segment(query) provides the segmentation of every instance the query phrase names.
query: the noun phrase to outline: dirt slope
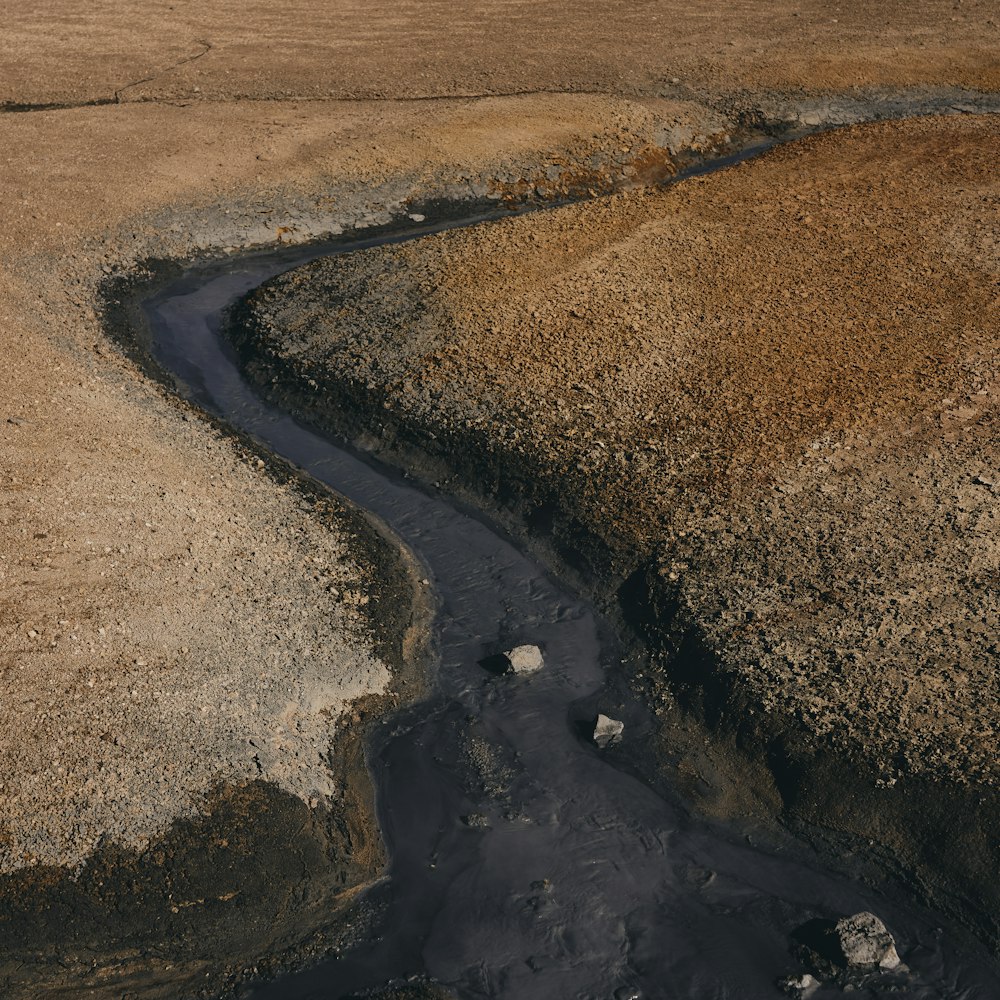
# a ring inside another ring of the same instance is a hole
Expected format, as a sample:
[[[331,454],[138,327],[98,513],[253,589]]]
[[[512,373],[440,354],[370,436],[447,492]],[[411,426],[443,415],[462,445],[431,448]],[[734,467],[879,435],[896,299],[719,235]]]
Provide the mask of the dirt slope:
[[[815,124],[921,110],[981,108],[999,86],[996,6],[985,2],[826,6],[640,4],[618,9],[575,6],[315,3],[291,5],[45,3],[10,8],[0,42],[0,324],[0,658],[7,696],[0,701],[0,932],[6,945],[5,994],[39,997],[48,989],[137,990],[150,927],[160,936],[164,990],[186,975],[210,986],[225,979],[216,958],[239,939],[234,965],[258,955],[276,911],[292,916],[281,946],[296,947],[298,872],[336,854],[336,875],[353,884],[378,869],[359,757],[357,737],[335,718],[355,695],[385,691],[408,621],[406,569],[365,522],[333,503],[319,524],[312,499],[278,471],[171,403],[110,341],[100,323],[101,283],[132,271],[139,262],[382,224],[427,197],[556,198],[661,175],[677,150],[709,148],[748,119]],[[227,831],[266,811],[265,840],[228,839]],[[503,101],[438,97],[539,91]],[[333,739],[333,774],[317,756]],[[275,785],[257,785],[258,763]],[[270,752],[247,754],[250,739]],[[343,816],[360,818],[345,835]],[[341,599],[360,592],[369,605]]]
[[[781,149],[739,168],[658,192],[640,192],[319,262],[278,279],[251,298],[243,347],[263,386],[276,377],[298,404],[340,420],[352,410],[367,410],[390,450],[416,445],[451,464],[463,482],[555,531],[567,560],[590,566],[598,591],[640,575],[675,692],[705,700],[704,710],[769,750],[776,787],[795,814],[852,831],[875,830],[905,858],[920,860],[929,840],[952,833],[951,858],[972,875],[961,891],[980,894],[998,818],[996,744],[1000,697],[996,680],[999,467],[996,398],[1000,200],[995,169],[1000,150],[997,118],[922,121],[858,128]],[[903,832],[882,821],[905,803],[946,825],[937,831],[915,816]],[[932,803],[970,788],[962,828]],[[838,755],[858,769],[848,780],[810,778]]]

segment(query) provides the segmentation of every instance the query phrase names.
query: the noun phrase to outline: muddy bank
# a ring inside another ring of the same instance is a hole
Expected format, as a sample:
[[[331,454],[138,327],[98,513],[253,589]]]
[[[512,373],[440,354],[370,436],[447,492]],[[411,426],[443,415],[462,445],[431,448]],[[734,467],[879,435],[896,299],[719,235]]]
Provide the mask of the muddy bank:
[[[693,820],[668,780],[658,795],[629,771],[628,758],[649,759],[643,748],[653,723],[647,705],[605,674],[623,656],[611,631],[590,606],[531,561],[488,522],[326,440],[255,396],[219,333],[224,306],[286,267],[321,251],[314,246],[241,257],[240,262],[198,261],[146,304],[154,353],[200,403],[385,520],[417,553],[439,602],[436,629],[439,664],[429,699],[388,718],[374,736],[369,760],[379,791],[379,815],[390,857],[389,875],[367,899],[384,900],[384,917],[354,949],[252,992],[259,1000],[315,996],[317,992],[352,995],[422,970],[457,991],[533,1000],[580,993],[657,995],[666,981],[680,994],[723,999],[774,996],[775,981],[789,966],[789,931],[802,922],[875,907],[893,927],[910,968],[870,984],[879,995],[905,988],[914,998],[989,994],[996,981],[992,965],[964,935],[942,927],[942,917],[899,904],[897,887],[888,882],[876,894],[855,882],[857,865],[838,858],[835,873],[779,831]],[[525,641],[541,644],[543,669],[523,678],[494,673],[495,651]],[[595,747],[593,719],[603,709],[624,720],[631,754],[621,758],[620,747]],[[705,942],[731,940],[724,968],[703,961]],[[690,767],[696,756],[683,753],[675,768]]]
[[[126,873],[141,865],[135,853],[159,842],[179,816],[190,848],[212,790],[228,784],[227,802],[261,775],[245,740],[268,741],[287,707],[282,684],[293,685],[300,710],[286,735],[304,768],[285,750],[256,756],[307,803],[312,783],[340,787],[313,743],[326,748],[341,717],[321,711],[385,681],[389,666],[366,625],[360,597],[380,594],[378,552],[351,544],[352,518],[321,524],[312,500],[284,475],[258,466],[258,454],[180,408],[104,337],[98,290],[109,275],[131,270],[148,257],[176,257],[376,226],[435,197],[551,200],[628,183],[638,168],[670,169],[678,152],[712,147],[758,116],[751,101],[717,110],[686,98],[637,102],[595,95],[541,95],[507,100],[377,103],[293,102],[118,105],[2,116],[9,149],[0,176],[15,196],[1,206],[0,339],[7,349],[0,385],[8,410],[0,420],[2,604],[0,643],[8,695],[3,704],[3,865],[11,871],[10,929],[23,919],[48,941],[54,924],[28,920],[27,868],[64,881],[43,899],[60,899],[68,936],[105,954],[110,930],[78,931],[84,901],[67,881],[90,856],[119,859]],[[35,996],[46,976],[63,976],[52,952],[15,934],[22,992]],[[859,113],[853,98],[813,105],[789,98],[789,121],[828,121]],[[310,843],[343,845],[341,836],[318,819],[309,826]],[[896,94],[878,110],[925,107],[923,94]],[[271,814],[298,815],[296,801],[276,793]],[[225,878],[193,897],[213,899],[232,891]],[[143,870],[166,886],[172,876],[152,860]],[[964,96],[948,90],[931,101],[962,104]],[[148,899],[163,901],[166,889],[149,888]],[[221,940],[206,922],[197,936]],[[336,698],[316,702],[333,681]],[[334,732],[333,754],[350,729]],[[241,823],[232,808],[218,822]],[[84,959],[67,965],[84,976]]]
[[[367,931],[376,910],[357,896],[384,872],[385,852],[378,830],[364,744],[371,724],[423,691],[428,651],[427,626],[431,612],[411,559],[377,522],[268,456],[272,476],[295,491],[317,526],[348,542],[350,560],[362,571],[352,582],[364,601],[358,605],[376,654],[392,673],[387,692],[354,699],[345,710],[324,713],[338,734],[315,747],[331,791],[306,799],[266,778],[231,784],[221,780],[198,797],[191,816],[174,821],[167,831],[134,850],[108,836],[77,868],[33,863],[0,878],[0,977],[6,997],[44,998],[86,991],[88,996],[116,998],[125,993],[151,997],[219,997],[249,979],[267,977],[345,947]],[[258,773],[266,771],[269,734],[250,739],[246,751]],[[117,332],[127,338],[131,329],[122,325]]]
[[[375,692],[390,698],[357,711],[379,715],[421,655],[415,645],[398,650],[411,608],[397,555],[356,512],[310,493],[287,469],[264,462],[252,447],[193,416],[105,337],[101,291],[111,276],[139,269],[139,260],[377,226],[429,192],[482,197],[491,207],[516,193],[541,160],[562,165],[545,178],[545,198],[563,197],[569,181],[621,183],[633,149],[662,148],[678,126],[689,143],[725,131],[720,120],[702,122],[695,108],[649,109],[602,97],[441,103],[432,110],[368,105],[252,106],[93,108],[5,116],[11,150],[0,171],[20,197],[5,204],[0,311],[10,362],[0,375],[7,412],[0,422],[2,627],[0,637],[6,693],[2,708],[0,865],[6,902],[7,988],[32,997],[82,976],[113,991],[125,981],[138,990],[141,956],[161,948],[177,982],[194,974],[184,963],[205,953],[177,938],[182,922],[151,922],[181,868],[196,868],[207,881],[189,890],[193,900],[228,897],[234,886],[194,860],[196,838],[228,825],[238,832],[247,815],[218,803],[240,801],[263,779],[274,830],[288,832],[301,803],[333,816],[311,820],[295,850],[314,859],[335,858],[315,873],[317,898],[333,899],[343,886],[381,871],[351,703]],[[200,982],[219,984],[262,950],[278,954],[322,918],[323,905],[252,943],[265,924],[239,915],[246,892],[207,913],[189,906],[191,941],[233,939],[232,960],[197,973]],[[258,889],[272,883],[277,901],[290,891],[265,830],[251,837],[218,835],[239,848]],[[134,965],[118,963],[117,939],[135,943]],[[344,810],[355,812],[366,837],[344,833]],[[91,864],[103,873],[120,866],[122,879],[85,877]]]
[[[492,506],[553,544],[556,557],[654,644],[654,676],[635,679],[666,707],[676,699],[718,731],[753,790],[715,799],[718,810],[764,809],[835,845],[872,844],[886,867],[907,871],[916,890],[996,944],[994,871],[1000,815],[995,787],[995,607],[994,474],[995,247],[989,236],[995,205],[996,122],[986,120],[892,124],[812,140],[735,171],[658,194],[635,195],[326,261],[277,279],[248,299],[232,330],[251,376],[269,395],[310,418],[347,432]]]

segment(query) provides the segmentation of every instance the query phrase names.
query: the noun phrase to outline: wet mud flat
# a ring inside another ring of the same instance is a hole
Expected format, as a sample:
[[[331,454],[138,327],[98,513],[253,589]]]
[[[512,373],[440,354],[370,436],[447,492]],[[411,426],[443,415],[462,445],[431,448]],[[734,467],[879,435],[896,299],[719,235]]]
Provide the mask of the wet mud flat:
[[[987,667],[995,609],[984,583],[996,553],[976,542],[976,569],[962,578],[968,616],[930,606],[931,656],[915,655],[919,682],[886,666],[885,657],[912,657],[917,631],[899,611],[891,567],[846,559],[853,572],[872,573],[888,605],[858,603],[857,615],[900,621],[912,640],[850,646],[849,631],[841,630],[830,658],[862,664],[878,693],[863,691],[844,717],[828,692],[798,696],[809,673],[769,676],[776,641],[759,606],[724,591],[761,587],[739,559],[757,560],[790,585],[807,563],[782,564],[781,545],[803,551],[751,513],[761,505],[776,518],[816,511],[816,539],[831,540],[811,556],[822,572],[839,556],[837,535],[872,553],[892,544],[868,526],[903,515],[931,525],[948,516],[941,495],[916,493],[917,507],[879,505],[839,521],[836,506],[815,506],[796,451],[816,446],[824,462],[842,470],[832,452],[854,447],[861,460],[846,463],[845,490],[865,489],[867,456],[890,447],[903,476],[921,477],[927,460],[954,478],[972,533],[951,535],[958,554],[995,515],[991,481],[990,323],[993,253],[986,237],[997,194],[989,172],[976,173],[994,154],[995,136],[989,119],[957,127],[941,122],[885,126],[890,146],[881,146],[878,129],[852,129],[850,139],[825,138],[774,161],[790,169],[788,229],[838,249],[849,270],[860,256],[882,273],[887,245],[916,268],[904,221],[885,234],[884,205],[900,211],[872,156],[895,146],[925,185],[929,174],[960,177],[954,193],[930,186],[921,206],[948,247],[929,314],[945,318],[943,331],[923,332],[912,295],[864,297],[864,335],[912,326],[904,341],[932,362],[910,385],[906,362],[875,376],[878,392],[866,400],[865,376],[845,390],[854,408],[846,420],[831,405],[830,385],[814,374],[822,349],[806,361],[808,378],[787,398],[798,412],[790,424],[776,408],[773,422],[786,437],[772,450],[741,438],[723,467],[741,488],[722,492],[702,461],[661,490],[686,516],[657,527],[647,499],[658,486],[636,437],[614,433],[615,414],[600,411],[619,391],[636,407],[627,379],[643,365],[620,348],[635,336],[650,353],[660,349],[643,324],[658,303],[640,301],[623,336],[593,277],[611,273],[613,294],[629,274],[583,214],[614,227],[617,207],[575,210],[332,260],[280,277],[237,309],[229,332],[253,381],[267,397],[307,420],[352,436],[392,460],[491,510],[654,650],[654,668],[635,668],[630,683],[663,713],[656,745],[668,761],[678,705],[713,733],[713,750],[685,784],[702,806],[720,815],[774,816],[832,852],[864,850],[874,869],[897,874],[916,892],[996,944],[995,881],[1000,815],[993,772],[996,692]],[[898,694],[930,692],[939,637],[962,635],[953,653],[970,684],[968,711],[916,704],[913,726],[892,706]],[[734,233],[725,205],[706,211],[709,240],[684,232],[677,252],[724,244]],[[650,253],[639,237],[650,216],[626,197],[614,237]],[[862,210],[849,207],[853,140],[869,165]],[[878,215],[875,240],[852,237],[846,220],[854,210]],[[713,455],[720,442],[675,422],[670,429]],[[715,310],[714,299],[699,292],[681,305]],[[823,333],[808,311],[805,323],[792,310],[783,321]],[[930,593],[951,555],[931,561]],[[694,386],[686,403],[709,400],[711,389]],[[850,730],[867,711],[873,724],[853,737]],[[879,301],[888,301],[894,319],[879,316]],[[742,378],[722,356],[726,378]],[[644,434],[662,448],[669,436]],[[791,591],[787,608],[803,600]]]

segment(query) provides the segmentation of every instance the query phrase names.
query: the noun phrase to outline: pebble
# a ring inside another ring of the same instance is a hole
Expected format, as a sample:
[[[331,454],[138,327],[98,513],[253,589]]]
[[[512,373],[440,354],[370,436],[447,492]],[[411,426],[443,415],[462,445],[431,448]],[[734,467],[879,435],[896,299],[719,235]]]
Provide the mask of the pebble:
[[[801,997],[808,997],[818,989],[821,984],[815,977],[807,973],[800,976],[794,977],[789,977],[781,981],[779,985],[785,992],[791,995],[797,995]]]

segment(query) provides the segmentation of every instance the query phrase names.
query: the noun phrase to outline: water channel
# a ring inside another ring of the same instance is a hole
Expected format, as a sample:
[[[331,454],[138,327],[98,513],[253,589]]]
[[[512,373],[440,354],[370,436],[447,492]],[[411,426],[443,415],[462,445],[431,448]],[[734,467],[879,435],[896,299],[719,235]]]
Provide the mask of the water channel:
[[[740,831],[693,817],[679,798],[663,797],[625,770],[586,736],[607,677],[622,656],[614,635],[594,610],[482,517],[266,405],[245,380],[221,330],[225,307],[270,277],[324,253],[344,253],[374,241],[356,238],[198,262],[156,290],[144,303],[153,355],[193,401],[382,519],[418,557],[438,603],[436,642],[439,659],[429,698],[381,722],[372,736],[369,756],[377,789],[378,813],[391,862],[385,879],[372,889],[386,905],[376,937],[350,952],[251,990],[254,1000],[343,997],[409,974],[427,973],[463,998],[753,1000],[780,996],[777,978],[799,970],[789,951],[789,933],[807,920],[872,909],[890,926],[909,972],[882,978],[850,995],[977,1000],[1000,997],[1000,977],[990,958],[961,931],[945,931],[935,915],[828,870],[797,841],[755,847]],[[547,661],[542,672],[524,677],[499,676],[481,667],[482,658],[518,643],[538,643]],[[652,724],[641,704],[624,708],[625,740],[644,740]],[[392,238],[412,238],[431,228],[414,226]],[[844,994],[832,987],[812,994],[817,999]]]

